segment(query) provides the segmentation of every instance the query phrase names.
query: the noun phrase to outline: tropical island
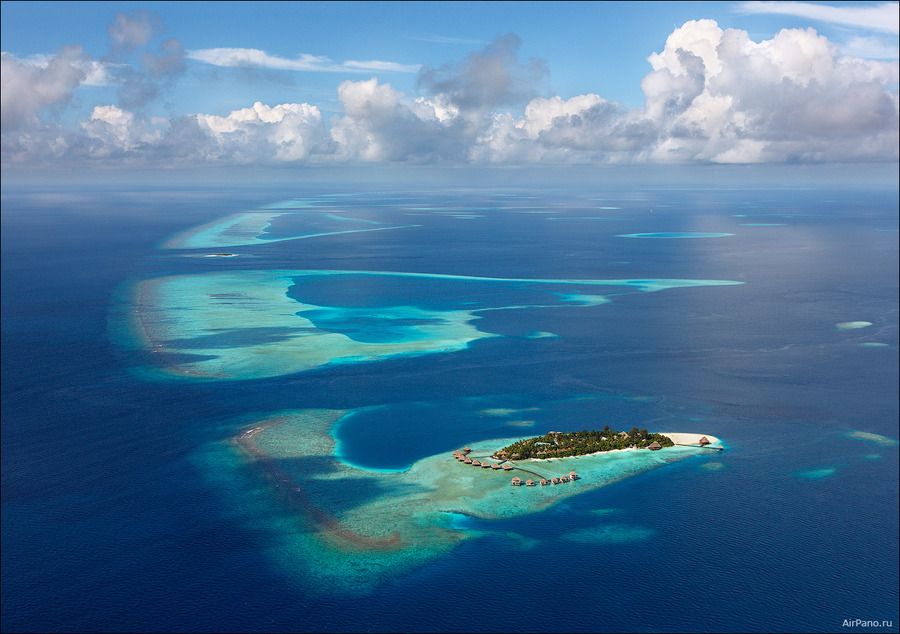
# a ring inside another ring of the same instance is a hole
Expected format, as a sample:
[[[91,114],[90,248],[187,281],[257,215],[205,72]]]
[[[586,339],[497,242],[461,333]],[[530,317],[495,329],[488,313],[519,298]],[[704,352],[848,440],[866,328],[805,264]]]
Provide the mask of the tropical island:
[[[674,446],[675,442],[667,436],[634,427],[629,432],[612,430],[607,424],[602,431],[557,432],[553,431],[541,436],[520,440],[505,447],[494,454],[497,459],[519,460],[528,459],[544,459],[570,457],[624,449],[645,449],[655,450]]]

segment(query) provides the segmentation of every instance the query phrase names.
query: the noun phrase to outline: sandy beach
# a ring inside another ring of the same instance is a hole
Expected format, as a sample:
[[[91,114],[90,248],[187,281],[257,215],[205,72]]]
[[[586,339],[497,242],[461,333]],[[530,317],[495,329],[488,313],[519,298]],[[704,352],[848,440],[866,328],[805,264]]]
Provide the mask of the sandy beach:
[[[668,437],[678,445],[686,445],[697,444],[701,438],[705,436],[708,439],[711,446],[722,446],[722,441],[718,438],[708,434],[700,434],[680,432],[658,432]]]

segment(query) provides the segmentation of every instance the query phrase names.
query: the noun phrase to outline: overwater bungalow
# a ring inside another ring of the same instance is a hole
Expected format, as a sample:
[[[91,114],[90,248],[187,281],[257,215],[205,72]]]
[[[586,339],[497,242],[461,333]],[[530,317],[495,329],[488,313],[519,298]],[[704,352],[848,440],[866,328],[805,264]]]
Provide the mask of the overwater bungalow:
[[[496,463],[492,463],[490,466],[492,470],[500,470],[501,468],[500,464]]]
[[[698,442],[701,446],[705,445],[710,444],[710,442],[707,437],[703,436]]]
[[[554,476],[551,480],[551,483],[555,485],[555,484],[559,484],[560,482],[559,478],[555,477]]]
[[[470,447],[466,446],[468,447],[464,447],[462,451],[465,453],[468,453],[472,451]]]
[[[577,472],[571,471],[569,474],[569,479],[572,481],[576,480],[578,477],[576,473]]]
[[[536,482],[533,480],[530,479],[526,481],[526,486],[535,486]]]
[[[477,459],[475,459],[470,463],[474,466],[480,467],[481,466],[481,462]]]
[[[550,481],[544,478],[543,477],[540,481],[540,485],[543,486],[550,484]]]
[[[511,464],[507,463],[505,463],[502,465],[502,469],[508,471],[513,470],[514,468]]]
[[[474,462],[470,458],[466,457],[463,462],[466,464],[470,465]]]
[[[522,482],[520,478],[518,477],[513,477],[511,481],[512,486],[521,486]]]
[[[491,467],[491,466],[487,461],[483,461],[485,462],[482,462],[481,467],[483,469],[490,469]]]
[[[569,480],[569,478],[567,476],[563,475],[564,476],[560,476],[559,479],[561,483],[570,481]]]
[[[660,450],[663,447],[656,441],[655,441],[649,445],[648,448],[652,451]]]

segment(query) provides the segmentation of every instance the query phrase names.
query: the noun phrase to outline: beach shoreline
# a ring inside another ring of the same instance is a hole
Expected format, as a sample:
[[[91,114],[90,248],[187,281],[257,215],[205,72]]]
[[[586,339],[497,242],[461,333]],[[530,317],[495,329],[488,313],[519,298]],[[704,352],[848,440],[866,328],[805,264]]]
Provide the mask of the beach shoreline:
[[[722,446],[722,442],[719,438],[709,434],[705,434],[684,432],[656,432],[671,439],[677,446],[695,446],[700,447],[699,443],[700,439],[705,437],[709,441],[707,445],[710,448]],[[528,458],[524,460],[519,460],[505,459],[509,462],[514,465],[518,462],[547,463],[554,460],[559,461],[565,459],[605,455],[642,450],[647,448],[629,447],[630,448],[614,449],[589,453],[578,456],[555,457],[549,458]],[[493,454],[489,457],[496,460],[502,460]]]

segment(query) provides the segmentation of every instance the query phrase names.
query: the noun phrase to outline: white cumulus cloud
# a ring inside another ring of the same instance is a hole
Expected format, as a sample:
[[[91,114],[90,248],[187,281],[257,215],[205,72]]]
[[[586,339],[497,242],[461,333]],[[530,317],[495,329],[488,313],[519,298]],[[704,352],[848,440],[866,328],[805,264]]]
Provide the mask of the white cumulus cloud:
[[[27,125],[35,125],[38,110],[45,106],[64,103],[70,99],[74,90],[87,78],[86,66],[88,59],[80,47],[66,47],[42,64],[23,62],[6,53],[0,55],[0,114],[3,130],[8,130]]]
[[[896,157],[898,121],[897,99],[898,63],[838,56],[837,47],[811,29],[785,29],[770,40],[754,43],[745,31],[733,29],[723,30],[712,20],[688,22],[670,36],[663,52],[649,58],[654,70],[642,82],[646,97],[646,112],[669,143],[655,154],[659,157],[717,161],[853,160]]]
[[[184,118],[178,132],[170,135],[167,140],[170,145],[179,145],[183,139],[182,134],[189,129],[193,132],[191,138],[194,144],[192,152],[195,157],[203,161],[218,160],[240,163],[261,163],[266,164],[307,159],[327,139],[320,111],[314,105],[293,103],[270,106],[257,102],[252,107],[233,111],[226,117],[204,114]]]
[[[643,109],[627,110],[596,95],[531,100],[522,118],[496,114],[472,155],[488,161],[532,160],[681,163],[700,162],[729,163],[847,161],[895,161],[898,157],[898,63],[840,56],[837,47],[811,29],[784,29],[769,40],[754,42],[744,30],[722,29],[712,20],[689,21],[670,35],[663,50],[648,57],[653,70],[641,81],[646,103]]]
[[[144,121],[138,118],[131,112],[121,109],[114,105],[95,107],[89,121],[81,123],[88,137],[94,142],[89,152],[95,158],[103,158],[119,156],[145,148],[151,148],[158,144],[161,139],[160,130],[153,131],[148,128]]]
[[[900,77],[899,62],[849,56],[814,29],[787,29],[757,43],[743,30],[722,28],[713,20],[696,20],[674,29],[661,50],[649,56],[650,71],[643,79],[644,107],[630,108],[592,92],[567,98],[540,93],[547,66],[542,61],[519,59],[519,38],[507,35],[456,63],[420,70],[418,95],[408,96],[376,78],[340,82],[336,90],[341,112],[325,121],[318,107],[306,103],[254,104],[225,115],[200,113],[147,122],[139,105],[181,72],[184,55],[178,40],[163,41],[158,53],[145,53],[138,70],[109,72],[137,93],[116,105],[97,106],[78,130],[64,130],[40,120],[43,107],[64,104],[87,76],[86,57],[77,49],[67,49],[44,63],[24,62],[3,54],[3,162],[102,159],[159,165],[232,164],[334,164],[364,162],[531,164],[544,163],[755,163],[766,162],[897,161],[900,120],[897,85]],[[330,61],[309,57],[283,62],[255,49],[205,49],[208,64],[323,68]],[[137,33],[128,42],[142,41]]]

